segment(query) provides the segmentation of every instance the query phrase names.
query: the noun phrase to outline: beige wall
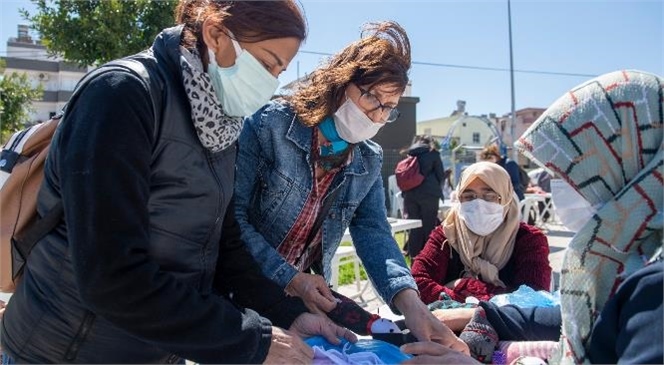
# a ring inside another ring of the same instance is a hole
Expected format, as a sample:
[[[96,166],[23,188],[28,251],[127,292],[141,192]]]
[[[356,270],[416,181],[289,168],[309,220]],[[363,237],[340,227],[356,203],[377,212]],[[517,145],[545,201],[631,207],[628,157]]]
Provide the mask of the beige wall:
[[[450,129],[455,125],[452,136],[462,144],[469,146],[482,146],[489,142],[494,136],[490,128],[480,117],[472,116],[454,116],[418,122],[416,129],[418,135],[423,134],[429,134],[435,137],[441,138],[446,137]],[[472,139],[477,132],[479,139]]]

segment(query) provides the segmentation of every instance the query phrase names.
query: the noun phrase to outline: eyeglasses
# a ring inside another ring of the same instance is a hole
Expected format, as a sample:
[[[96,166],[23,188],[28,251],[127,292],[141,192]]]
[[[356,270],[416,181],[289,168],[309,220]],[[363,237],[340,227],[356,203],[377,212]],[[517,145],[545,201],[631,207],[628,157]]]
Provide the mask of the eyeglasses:
[[[488,202],[495,203],[500,201],[501,199],[500,195],[494,192],[486,192],[480,195],[479,195],[473,191],[465,191],[460,194],[459,199],[460,202],[467,202],[472,201],[478,198],[478,197]]]
[[[386,115],[388,117],[383,120],[388,123],[395,121],[400,115],[400,112],[394,107],[386,106],[381,103],[377,96],[371,93],[370,91],[363,88],[356,84],[361,93],[359,100],[359,105],[370,112],[380,109],[382,117]]]

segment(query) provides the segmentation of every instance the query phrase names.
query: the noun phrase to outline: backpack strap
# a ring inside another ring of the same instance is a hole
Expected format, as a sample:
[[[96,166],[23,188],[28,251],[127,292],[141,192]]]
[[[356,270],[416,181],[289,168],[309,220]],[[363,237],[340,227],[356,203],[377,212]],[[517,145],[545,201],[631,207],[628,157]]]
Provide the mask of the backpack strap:
[[[15,281],[21,274],[28,256],[36,244],[58,225],[64,214],[62,201],[59,201],[55,206],[26,230],[20,234],[12,237],[12,267],[12,277]]]

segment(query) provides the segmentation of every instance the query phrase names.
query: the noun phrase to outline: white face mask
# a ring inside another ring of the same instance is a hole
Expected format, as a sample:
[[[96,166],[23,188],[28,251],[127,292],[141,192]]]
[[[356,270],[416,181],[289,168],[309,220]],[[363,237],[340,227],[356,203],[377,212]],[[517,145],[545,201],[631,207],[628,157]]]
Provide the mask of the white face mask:
[[[471,201],[460,203],[459,217],[471,231],[480,236],[485,236],[495,231],[504,220],[503,216],[504,210],[503,206],[497,203],[488,202],[480,198],[478,198]]]
[[[223,69],[218,65],[214,52],[208,48],[209,63],[207,72],[210,78],[219,101],[227,115],[237,117],[251,115],[270,100],[279,85],[279,81],[249,52],[240,48],[239,42],[230,38],[236,53],[235,65]]]
[[[569,230],[573,232],[577,232],[590,220],[597,210],[570,185],[561,179],[552,179],[550,183],[551,189],[551,196],[556,215],[563,225]]]
[[[353,144],[372,138],[380,129],[386,123],[374,123],[348,96],[346,100],[342,105],[334,114],[333,117],[337,132],[342,139]]]

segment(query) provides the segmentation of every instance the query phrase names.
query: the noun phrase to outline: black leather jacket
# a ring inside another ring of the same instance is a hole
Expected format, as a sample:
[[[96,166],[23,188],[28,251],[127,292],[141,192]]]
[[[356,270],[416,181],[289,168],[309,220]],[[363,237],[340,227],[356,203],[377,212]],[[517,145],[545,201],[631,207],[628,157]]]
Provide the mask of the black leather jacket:
[[[237,291],[237,297],[255,301],[258,287],[268,292],[271,284],[257,273],[258,266],[244,249],[231,208],[234,176],[235,145],[213,155],[199,143],[190,115],[190,106],[182,84],[178,49],[181,27],[162,31],[149,50],[128,58],[139,61],[144,71],[138,73],[116,68],[93,78],[70,104],[53,142],[45,170],[45,181],[39,194],[38,209],[43,214],[60,199],[64,206],[64,219],[56,229],[36,245],[29,258],[23,279],[10,301],[2,323],[2,347],[18,362],[138,363],[175,362],[183,358],[198,362],[225,363],[258,363],[264,360],[271,341],[271,321],[229,300],[230,293]],[[243,296],[244,287],[253,291]]]

